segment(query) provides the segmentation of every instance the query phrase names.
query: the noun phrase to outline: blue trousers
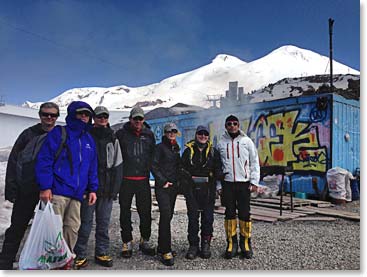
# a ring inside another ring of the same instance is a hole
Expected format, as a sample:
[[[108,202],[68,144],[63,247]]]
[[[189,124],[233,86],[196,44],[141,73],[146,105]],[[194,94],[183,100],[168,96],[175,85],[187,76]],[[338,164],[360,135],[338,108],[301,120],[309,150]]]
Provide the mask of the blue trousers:
[[[96,203],[90,207],[88,204],[88,198],[84,199],[84,200],[81,206],[81,224],[80,228],[78,232],[78,239],[76,244],[74,248],[74,252],[77,256],[82,257],[87,257],[87,252],[88,240],[92,229],[93,223],[93,217],[95,212],[96,227],[95,236],[95,255],[108,254],[109,252],[109,226],[112,209],[113,202],[113,198],[108,198],[98,197]]]

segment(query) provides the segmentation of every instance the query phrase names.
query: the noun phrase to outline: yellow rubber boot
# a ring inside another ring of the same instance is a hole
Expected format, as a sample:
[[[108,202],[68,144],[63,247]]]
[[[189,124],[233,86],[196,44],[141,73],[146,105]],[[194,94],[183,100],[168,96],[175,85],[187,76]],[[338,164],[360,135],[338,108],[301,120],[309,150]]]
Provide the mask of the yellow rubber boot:
[[[227,240],[227,246],[225,254],[225,258],[227,259],[231,259],[237,255],[238,249],[237,230],[237,220],[235,219],[231,219],[229,220],[225,220],[224,225],[225,225],[225,229]]]
[[[253,257],[253,252],[251,244],[251,238],[252,226],[252,222],[250,221],[245,221],[239,220],[240,230],[240,243],[241,255],[243,258],[250,259]]]

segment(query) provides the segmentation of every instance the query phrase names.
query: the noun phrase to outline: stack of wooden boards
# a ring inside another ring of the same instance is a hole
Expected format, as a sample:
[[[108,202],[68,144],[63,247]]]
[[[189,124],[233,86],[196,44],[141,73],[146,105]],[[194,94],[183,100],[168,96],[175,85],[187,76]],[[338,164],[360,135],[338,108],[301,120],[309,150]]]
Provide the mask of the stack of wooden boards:
[[[293,198],[293,212],[291,212],[291,200],[289,196],[283,196],[282,206],[283,208],[281,217],[280,214],[280,197],[268,198],[264,199],[258,198],[251,199],[251,216],[253,220],[269,222],[292,220],[297,221],[335,221],[337,217],[351,220],[360,221],[360,215],[357,213],[345,211],[339,209],[331,208],[335,206],[329,202],[323,201],[305,199]],[[215,213],[224,214],[226,208],[222,207],[217,201],[215,209]]]

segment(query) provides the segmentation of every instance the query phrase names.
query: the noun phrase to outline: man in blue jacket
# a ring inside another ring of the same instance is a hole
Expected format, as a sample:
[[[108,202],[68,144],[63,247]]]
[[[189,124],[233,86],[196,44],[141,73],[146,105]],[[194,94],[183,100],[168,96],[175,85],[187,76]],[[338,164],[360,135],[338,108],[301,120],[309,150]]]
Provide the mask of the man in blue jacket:
[[[63,219],[63,235],[71,251],[73,250],[77,240],[78,232],[81,222],[80,217],[80,208],[84,194],[89,199],[89,205],[93,205],[96,201],[96,193],[98,186],[97,154],[94,140],[88,131],[92,128],[92,120],[93,110],[87,103],[80,101],[74,101],[69,105],[67,111],[66,124],[67,139],[62,151],[57,160],[54,161],[55,154],[58,149],[61,142],[61,127],[57,126],[49,132],[44,143],[41,148],[36,163],[36,176],[37,182],[40,188],[40,199],[43,201],[52,201],[55,214],[60,214]],[[64,268],[68,270],[71,266],[71,262]]]

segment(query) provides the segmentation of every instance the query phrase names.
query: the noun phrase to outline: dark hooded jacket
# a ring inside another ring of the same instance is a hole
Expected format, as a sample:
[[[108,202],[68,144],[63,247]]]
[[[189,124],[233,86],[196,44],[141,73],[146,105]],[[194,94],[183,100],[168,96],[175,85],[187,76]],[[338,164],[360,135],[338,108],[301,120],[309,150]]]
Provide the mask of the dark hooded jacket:
[[[58,159],[54,161],[55,154],[61,142],[61,127],[57,126],[49,132],[39,152],[36,163],[36,180],[41,190],[51,189],[53,194],[67,197],[82,201],[85,192],[96,192],[98,188],[97,163],[97,156],[95,143],[93,138],[88,131],[92,128],[91,117],[89,122],[85,123],[76,118],[76,110],[80,108],[88,108],[92,113],[93,110],[87,103],[80,101],[74,101],[69,105],[67,111],[66,124],[67,137],[65,145]]]
[[[130,122],[127,122],[121,129],[116,132],[116,135],[119,140],[120,145],[123,159],[123,177],[145,177],[149,178],[151,166],[155,145],[155,138],[153,133],[150,129],[149,125],[144,122],[143,129],[139,134],[135,133],[131,126]]]
[[[13,147],[9,156],[6,170],[5,187],[5,199],[11,202],[15,201],[19,189],[19,185],[17,182],[17,175],[16,177],[17,172],[16,168],[17,166],[18,156],[32,139],[47,132],[42,129],[41,123],[32,126],[26,129],[20,134],[15,143]]]
[[[122,175],[123,171],[122,166],[122,157],[119,142],[115,135],[113,131],[110,127],[104,128],[100,127],[96,128],[92,128],[90,132],[94,139],[96,144],[97,153],[98,161],[98,174],[99,186],[97,192],[97,197],[103,197],[112,198],[116,197],[119,191],[122,180]]]

